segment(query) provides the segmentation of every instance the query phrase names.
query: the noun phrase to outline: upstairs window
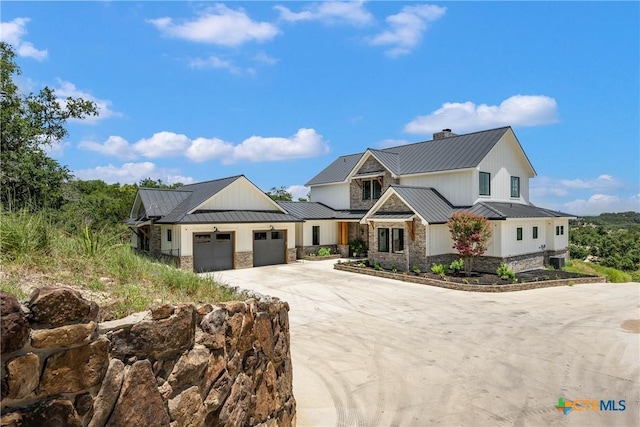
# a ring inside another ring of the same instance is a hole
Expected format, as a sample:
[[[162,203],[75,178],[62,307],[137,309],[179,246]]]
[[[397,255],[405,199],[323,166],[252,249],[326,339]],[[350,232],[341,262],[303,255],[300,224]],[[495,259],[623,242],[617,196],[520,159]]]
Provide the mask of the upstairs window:
[[[520,196],[520,178],[512,175],[511,180],[511,197],[515,198],[519,198]]]
[[[404,229],[401,229],[396,228],[392,229],[392,252],[395,253],[403,253],[404,249]]]
[[[538,228],[537,226],[533,226],[533,239],[538,239]]]
[[[167,229],[167,242],[171,242],[172,240],[172,231],[171,229]]]
[[[381,194],[381,185],[379,180],[375,179],[373,180],[366,180],[362,182],[362,199],[364,200],[379,199]]]
[[[312,229],[312,245],[320,245],[320,226],[313,226]]]
[[[491,193],[490,184],[490,180],[491,178],[490,173],[484,172],[480,172],[479,175],[479,195],[484,196],[489,196]]]

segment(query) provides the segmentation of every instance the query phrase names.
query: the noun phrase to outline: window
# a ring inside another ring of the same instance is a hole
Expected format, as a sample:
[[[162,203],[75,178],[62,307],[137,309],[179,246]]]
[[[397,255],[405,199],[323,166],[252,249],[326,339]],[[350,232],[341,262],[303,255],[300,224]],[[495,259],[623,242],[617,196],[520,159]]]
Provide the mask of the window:
[[[167,241],[170,242],[172,241],[172,231],[171,229],[167,229]]]
[[[312,226],[312,245],[320,245],[320,226]]]
[[[381,194],[381,183],[376,179],[372,180],[367,180],[362,182],[362,199],[364,200],[379,199]]]
[[[279,240],[284,238],[283,236],[283,232],[279,231],[272,231],[271,234],[271,239],[274,240]]]
[[[215,237],[217,241],[231,241],[231,234],[229,233],[217,233]]]
[[[194,237],[194,242],[197,243],[209,243],[211,240],[211,235],[209,234],[195,234]]]
[[[523,240],[523,229],[522,227],[518,227],[516,230],[517,234],[517,240],[519,241]]]
[[[254,240],[267,240],[267,233],[265,232],[255,232],[254,235]]]
[[[538,239],[538,228],[539,227],[535,226],[533,228],[533,239]]]
[[[389,252],[389,229],[387,228],[378,228],[378,252]]]
[[[404,229],[398,229],[394,228],[393,230],[392,228],[392,252],[395,253],[403,253],[404,249]]]
[[[564,226],[556,226],[556,235],[564,235]]]
[[[490,173],[484,172],[480,172],[479,175],[479,195],[488,196],[491,194],[490,191]]]
[[[518,198],[520,197],[520,178],[512,175],[511,180],[511,197]]]

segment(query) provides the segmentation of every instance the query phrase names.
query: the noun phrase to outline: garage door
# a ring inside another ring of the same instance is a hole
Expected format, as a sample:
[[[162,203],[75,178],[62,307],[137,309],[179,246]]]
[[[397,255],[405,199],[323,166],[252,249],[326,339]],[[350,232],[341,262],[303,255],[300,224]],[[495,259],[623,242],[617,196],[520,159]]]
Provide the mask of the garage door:
[[[272,231],[255,231],[253,237],[254,237],[253,246],[253,266],[261,266],[286,263],[286,251],[285,230],[274,230]]]
[[[194,234],[193,245],[193,256],[194,270],[197,272],[203,272],[225,270],[233,269],[234,248],[233,239],[233,233],[216,232],[214,233],[198,233]]]

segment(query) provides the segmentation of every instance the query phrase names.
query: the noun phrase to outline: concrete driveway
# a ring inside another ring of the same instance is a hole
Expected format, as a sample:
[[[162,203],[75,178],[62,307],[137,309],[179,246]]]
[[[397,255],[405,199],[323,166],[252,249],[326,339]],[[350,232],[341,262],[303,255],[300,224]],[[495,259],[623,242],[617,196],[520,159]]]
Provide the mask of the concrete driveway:
[[[591,284],[498,294],[461,292],[332,270],[333,261],[317,261],[222,272],[215,275],[223,282],[287,300],[290,305],[291,344],[298,426],[332,426],[575,425],[640,425],[640,347],[638,325],[640,321],[640,284]],[[621,409],[618,400],[624,400],[625,411],[572,411],[565,416],[554,407],[560,397],[570,401],[586,399],[616,401],[616,409]]]

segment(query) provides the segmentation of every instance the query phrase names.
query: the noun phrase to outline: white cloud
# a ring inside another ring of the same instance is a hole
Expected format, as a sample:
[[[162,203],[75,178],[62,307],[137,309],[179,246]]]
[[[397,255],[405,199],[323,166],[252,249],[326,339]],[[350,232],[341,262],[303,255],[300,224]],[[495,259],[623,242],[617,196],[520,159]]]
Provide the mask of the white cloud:
[[[87,92],[78,89],[73,83],[59,79],[58,80],[58,87],[54,88],[56,94],[58,98],[58,101],[63,107],[66,103],[66,97],[79,98],[93,102],[96,104],[99,115],[97,116],[90,116],[78,121],[86,123],[95,123],[100,120],[115,117],[122,117],[121,113],[111,110],[112,101],[108,100],[105,100],[97,98]]]
[[[245,140],[234,148],[233,156],[232,160],[235,162],[245,160],[253,162],[272,161],[311,157],[328,153],[329,149],[328,144],[323,140],[322,135],[317,134],[314,129],[300,128],[296,134],[288,138],[278,137],[269,137],[253,136]]]
[[[69,142],[65,142],[58,140],[54,140],[48,144],[44,144],[43,148],[46,154],[51,157],[58,158],[62,157],[64,153],[64,149],[70,146]]]
[[[602,190],[613,188],[617,188],[623,185],[612,176],[607,174],[603,174],[594,179],[586,180],[579,179],[569,180],[560,180],[560,185],[566,188],[573,189],[579,189]]]
[[[221,159],[227,159],[233,155],[234,147],[232,144],[217,138],[213,138],[209,139],[205,138],[197,138],[191,142],[191,144],[186,152],[186,156],[193,161],[198,162],[202,162],[218,158]]]
[[[80,148],[99,153],[106,156],[110,156],[126,160],[134,160],[138,156],[134,153],[133,148],[125,139],[119,136],[109,136],[107,140],[102,144],[91,141],[84,141],[80,142],[79,147]]]
[[[444,128],[451,128],[454,132],[459,133],[508,125],[515,126],[534,126],[551,124],[558,121],[557,105],[555,99],[540,95],[515,95],[505,100],[499,105],[492,106],[484,104],[477,105],[471,102],[459,103],[445,103],[442,107],[428,115],[418,117],[404,126],[404,131],[413,134],[428,134],[439,131]]]
[[[151,138],[141,139],[133,145],[135,151],[145,157],[152,158],[170,157],[184,154],[187,149],[190,145],[192,141],[185,135],[166,131],[162,131],[154,134]]]
[[[385,52],[392,57],[407,54],[421,42],[423,33],[427,30],[429,24],[441,18],[446,12],[446,8],[433,5],[417,5],[413,6],[405,6],[398,14],[387,16],[386,21],[389,28],[370,39],[370,44],[377,46],[387,46],[390,48]]]
[[[269,65],[275,65],[279,60],[270,56],[263,51],[259,51],[255,56],[254,54],[254,59],[255,61]]]
[[[224,60],[219,58],[215,56],[210,56],[205,59],[199,58],[189,61],[189,67],[197,69],[225,69],[229,71],[234,74],[241,74],[241,69],[236,66],[230,61]]]
[[[23,40],[23,36],[27,34],[26,25],[30,20],[29,18],[17,18],[12,21],[0,23],[0,40],[13,46],[17,55],[24,57],[30,57],[40,61],[44,60],[48,55],[48,51],[38,49],[31,43]]]
[[[306,198],[310,190],[310,188],[302,185],[291,185],[285,190],[292,195],[292,200],[296,201],[300,198]]]
[[[107,166],[101,166],[91,169],[84,169],[75,171],[74,174],[77,178],[84,180],[93,180],[97,179],[102,180],[109,184],[114,183],[136,183],[146,178],[159,179],[168,184],[180,182],[186,184],[194,182],[193,178],[179,175],[175,169],[169,169],[157,168],[155,164],[150,162],[140,162],[138,163],[126,163],[119,167],[110,164]]]
[[[193,20],[175,24],[172,18],[166,17],[147,20],[165,35],[190,41],[233,47],[238,46],[251,41],[262,42],[270,40],[280,33],[279,29],[271,23],[254,21],[241,9],[233,10],[222,4],[217,4]]]
[[[565,197],[577,191],[585,191],[603,192],[621,188],[625,186],[621,181],[609,174],[603,174],[595,178],[587,179],[556,179],[548,177],[536,177],[531,183],[530,194],[532,198],[540,198],[548,196],[559,197]]]
[[[568,202],[563,205],[564,209],[568,212],[577,215],[597,215],[606,212],[620,212],[633,211],[640,212],[640,193],[626,198],[614,195],[600,194],[595,194],[586,199],[578,199]]]
[[[356,26],[364,26],[373,23],[375,19],[372,14],[364,8],[364,1],[348,1],[344,2],[334,1],[325,1],[311,5],[301,12],[293,12],[286,7],[279,5],[274,7],[280,14],[280,20],[291,22],[310,21],[320,21],[326,24],[344,23]]]

